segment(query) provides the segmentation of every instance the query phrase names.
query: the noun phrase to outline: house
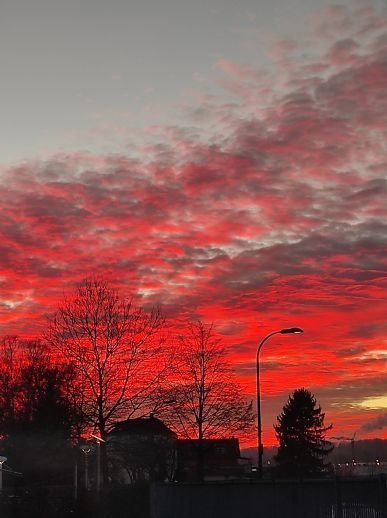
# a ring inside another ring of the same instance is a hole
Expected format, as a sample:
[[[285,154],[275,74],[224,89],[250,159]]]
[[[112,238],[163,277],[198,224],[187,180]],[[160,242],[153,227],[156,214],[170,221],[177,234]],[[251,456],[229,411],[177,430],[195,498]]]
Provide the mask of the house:
[[[176,445],[178,436],[160,420],[151,413],[150,417],[130,419],[116,423],[110,431],[107,438],[107,449],[112,482],[123,484],[130,484],[147,481],[167,481],[174,480],[177,461]]]
[[[242,458],[240,454],[239,440],[236,438],[224,438],[222,439],[203,439],[202,444],[203,472],[204,480],[220,480],[237,479],[249,477],[251,472],[251,463],[250,459]],[[177,441],[177,449],[178,465],[176,477],[178,481],[191,481],[196,479],[198,472],[199,452],[199,440],[181,439]]]
[[[177,481],[182,482],[196,480],[198,476],[199,458],[199,440],[178,439],[176,434],[159,419],[152,414],[148,417],[132,419],[117,422],[110,431],[107,438],[107,448],[111,480],[116,483],[123,484],[130,484],[148,481]],[[251,473],[251,461],[240,456],[239,440],[235,438],[225,438],[221,439],[203,439],[202,444],[203,474],[205,480],[223,480],[249,477]]]

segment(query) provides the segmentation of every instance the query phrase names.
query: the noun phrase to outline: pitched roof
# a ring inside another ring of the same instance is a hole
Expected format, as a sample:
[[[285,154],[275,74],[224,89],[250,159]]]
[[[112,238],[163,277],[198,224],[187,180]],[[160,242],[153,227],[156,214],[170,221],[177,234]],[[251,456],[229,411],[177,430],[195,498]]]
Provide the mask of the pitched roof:
[[[123,434],[146,435],[164,435],[174,437],[177,435],[159,419],[155,417],[152,413],[149,417],[141,418],[129,419],[115,423],[109,434]]]

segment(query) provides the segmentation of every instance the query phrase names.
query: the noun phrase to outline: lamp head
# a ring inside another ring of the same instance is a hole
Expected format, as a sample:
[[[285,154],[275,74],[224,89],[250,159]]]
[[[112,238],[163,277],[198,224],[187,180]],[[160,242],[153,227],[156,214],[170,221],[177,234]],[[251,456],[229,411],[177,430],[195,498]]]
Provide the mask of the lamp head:
[[[283,334],[299,334],[304,332],[301,328],[295,327],[291,327],[293,328],[286,328],[281,330],[280,333]]]
[[[96,440],[98,444],[99,443],[102,442],[107,442],[99,436],[96,435],[92,433],[91,432],[90,437]]]

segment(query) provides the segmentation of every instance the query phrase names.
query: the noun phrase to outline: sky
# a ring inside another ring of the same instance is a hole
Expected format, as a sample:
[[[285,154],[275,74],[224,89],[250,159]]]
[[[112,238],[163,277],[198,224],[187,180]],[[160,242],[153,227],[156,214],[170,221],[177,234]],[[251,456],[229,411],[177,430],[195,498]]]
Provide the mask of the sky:
[[[255,399],[255,351],[260,340],[273,331],[295,326],[305,329],[302,335],[274,335],[262,348],[261,359],[263,442],[274,443],[273,424],[290,392],[299,387],[309,388],[322,406],[333,435],[360,438],[387,437],[387,203],[387,5],[385,1],[271,0],[199,0],[109,1],[3,0],[0,9],[0,59],[2,74],[0,105],[0,337],[13,332],[25,337],[38,336],[63,295],[88,275],[101,276],[146,307],[159,303],[170,321],[187,318],[214,324],[225,345],[248,398]]]

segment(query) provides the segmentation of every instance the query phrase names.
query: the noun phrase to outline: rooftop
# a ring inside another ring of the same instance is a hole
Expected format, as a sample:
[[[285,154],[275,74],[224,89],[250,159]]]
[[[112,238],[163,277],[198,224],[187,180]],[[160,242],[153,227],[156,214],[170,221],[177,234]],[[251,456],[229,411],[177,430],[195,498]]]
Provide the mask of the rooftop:
[[[176,434],[159,419],[152,414],[148,417],[144,417],[129,419],[115,423],[108,435],[125,434],[157,435],[162,435],[176,437]]]

